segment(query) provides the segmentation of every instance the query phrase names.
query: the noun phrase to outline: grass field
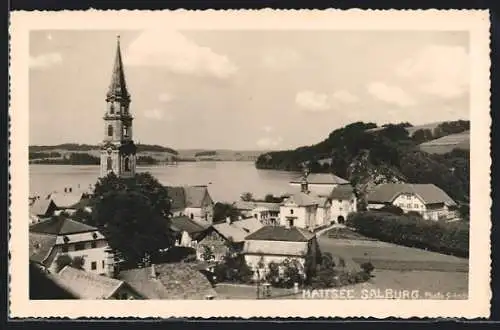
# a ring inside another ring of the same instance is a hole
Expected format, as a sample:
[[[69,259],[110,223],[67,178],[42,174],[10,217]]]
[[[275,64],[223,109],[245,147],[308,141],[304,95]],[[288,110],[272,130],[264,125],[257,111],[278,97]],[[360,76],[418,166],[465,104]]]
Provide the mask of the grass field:
[[[327,252],[344,257],[350,258],[358,263],[371,262],[376,269],[396,270],[405,271],[411,270],[428,271],[457,272],[468,272],[468,259],[460,258],[414,248],[400,246],[393,244],[377,241],[338,239],[328,237],[328,235],[324,235],[319,238],[320,248],[322,252]]]

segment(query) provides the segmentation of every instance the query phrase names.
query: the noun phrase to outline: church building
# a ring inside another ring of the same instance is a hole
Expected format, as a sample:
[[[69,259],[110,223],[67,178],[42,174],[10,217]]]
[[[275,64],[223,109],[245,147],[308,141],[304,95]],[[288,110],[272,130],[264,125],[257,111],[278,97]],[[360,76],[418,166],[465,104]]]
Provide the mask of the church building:
[[[104,137],[101,144],[100,165],[100,177],[105,177],[111,172],[120,177],[131,177],[135,175],[136,163],[136,145],[134,144],[132,132],[132,124],[133,118],[130,113],[129,108],[131,101],[130,95],[127,89],[120,47],[120,40],[118,35],[115,59],[111,81],[106,97],[106,111],[104,117]]]

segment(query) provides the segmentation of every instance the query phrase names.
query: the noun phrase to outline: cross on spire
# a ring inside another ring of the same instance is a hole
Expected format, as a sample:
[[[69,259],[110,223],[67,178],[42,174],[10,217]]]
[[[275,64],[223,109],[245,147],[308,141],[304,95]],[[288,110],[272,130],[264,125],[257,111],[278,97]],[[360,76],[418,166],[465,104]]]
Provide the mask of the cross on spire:
[[[108,98],[116,98],[129,99],[129,95],[126,84],[125,77],[122,60],[120,45],[120,35],[117,35],[117,43],[115,59],[113,69],[111,83],[110,83],[107,95]]]

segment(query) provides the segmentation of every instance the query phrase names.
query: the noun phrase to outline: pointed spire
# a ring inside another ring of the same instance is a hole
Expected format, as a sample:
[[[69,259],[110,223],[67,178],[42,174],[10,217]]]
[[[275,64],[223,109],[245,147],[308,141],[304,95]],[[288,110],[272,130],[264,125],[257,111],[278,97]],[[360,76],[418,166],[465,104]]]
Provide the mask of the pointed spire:
[[[120,44],[120,37],[121,36],[117,35],[117,44],[115,60],[113,68],[111,83],[110,83],[107,95],[107,97],[119,97],[127,99],[130,97],[127,90],[124,72],[121,53]]]

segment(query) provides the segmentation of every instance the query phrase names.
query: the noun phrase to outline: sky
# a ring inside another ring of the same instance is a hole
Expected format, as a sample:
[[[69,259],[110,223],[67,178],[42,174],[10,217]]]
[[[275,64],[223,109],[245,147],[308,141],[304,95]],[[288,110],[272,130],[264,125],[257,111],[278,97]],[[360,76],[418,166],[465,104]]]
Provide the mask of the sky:
[[[380,125],[407,121],[415,125],[446,120],[469,119],[469,36],[467,32],[391,31],[191,31],[160,30],[126,31],[104,31],[38,30],[30,33],[30,82],[29,89],[30,111],[30,145],[48,145],[66,143],[98,144],[104,137],[103,116],[106,108],[105,95],[110,81],[116,46],[116,35],[120,36],[126,79],[132,101],[130,109],[134,117],[133,132],[136,143],[158,144],[176,149],[198,149],[279,150],[314,144],[326,138],[331,131],[356,121],[374,122]]]

